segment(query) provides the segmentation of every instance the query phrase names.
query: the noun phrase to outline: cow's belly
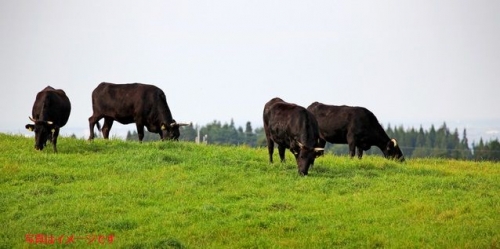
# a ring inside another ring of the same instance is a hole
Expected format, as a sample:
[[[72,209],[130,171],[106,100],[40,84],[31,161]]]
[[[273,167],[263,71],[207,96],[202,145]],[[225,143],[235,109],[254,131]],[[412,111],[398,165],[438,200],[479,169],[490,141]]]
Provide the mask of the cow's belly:
[[[281,137],[271,136],[271,139],[277,144],[282,147],[288,148],[290,147],[289,142],[289,140]]]
[[[338,134],[338,133],[336,134],[324,134],[323,137],[327,142],[337,144],[347,144],[347,136],[342,134]]]
[[[113,119],[118,122],[122,124],[126,124],[135,123],[135,121],[133,117],[114,117]]]

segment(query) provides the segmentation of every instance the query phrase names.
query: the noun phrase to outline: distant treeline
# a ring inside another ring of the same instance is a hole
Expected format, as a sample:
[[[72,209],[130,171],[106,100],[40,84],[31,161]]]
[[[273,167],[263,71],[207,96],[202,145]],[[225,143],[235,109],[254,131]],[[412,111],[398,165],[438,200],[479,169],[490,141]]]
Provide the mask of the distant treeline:
[[[406,158],[412,158],[431,157],[470,160],[485,160],[500,161],[500,144],[498,139],[486,142],[481,139],[478,144],[473,143],[471,148],[468,141],[466,129],[464,129],[460,135],[457,128],[452,133],[444,122],[437,130],[433,124],[427,131],[421,127],[418,129],[412,128],[406,129],[402,126],[392,128],[389,124],[385,129],[390,138],[396,138]],[[184,141],[196,141],[199,129],[200,137],[198,141],[213,144],[244,145],[252,147],[266,147],[266,141],[265,134],[262,127],[253,129],[251,122],[247,122],[245,127],[236,127],[233,120],[228,123],[222,123],[219,121],[214,121],[206,125],[198,127],[189,126],[181,127],[181,135],[179,140]],[[334,145],[327,143],[326,151],[338,155],[348,155],[348,145]],[[145,131],[144,141],[155,141],[160,139],[159,135]],[[136,130],[127,132],[126,140],[138,140]],[[372,147],[366,154],[377,154],[382,155],[381,151],[376,147]]]

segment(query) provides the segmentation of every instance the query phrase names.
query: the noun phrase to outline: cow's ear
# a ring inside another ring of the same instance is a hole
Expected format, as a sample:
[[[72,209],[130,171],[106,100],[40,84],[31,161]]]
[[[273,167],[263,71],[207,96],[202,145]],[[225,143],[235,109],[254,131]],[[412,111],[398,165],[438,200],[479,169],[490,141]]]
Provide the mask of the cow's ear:
[[[25,127],[27,130],[32,131],[33,131],[35,126],[31,124],[27,124]]]

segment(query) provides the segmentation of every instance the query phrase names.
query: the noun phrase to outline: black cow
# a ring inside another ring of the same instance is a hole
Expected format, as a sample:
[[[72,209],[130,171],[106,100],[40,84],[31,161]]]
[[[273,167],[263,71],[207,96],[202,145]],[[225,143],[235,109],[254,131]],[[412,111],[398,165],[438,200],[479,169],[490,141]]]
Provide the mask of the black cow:
[[[314,164],[314,160],[324,148],[317,148],[319,136],[317,121],[313,115],[303,107],[294,104],[288,103],[279,98],[274,98],[265,104],[263,114],[264,128],[266,136],[270,163],[274,162],[273,161],[274,142],[278,145],[278,150],[282,163],[285,159],[285,151],[288,147],[294,155],[296,159],[299,174],[307,176],[309,167]]]
[[[117,84],[102,82],[96,87],[92,93],[92,98],[93,114],[89,119],[90,135],[89,140],[94,139],[94,125],[97,125],[98,129],[101,130],[98,121],[104,117],[104,123],[102,129],[103,137],[108,140],[110,130],[114,121],[124,124],[136,123],[139,141],[142,141],[144,136],[144,126],[150,132],[159,134],[162,140],[166,139],[164,138],[177,140],[180,134],[179,127],[188,124],[182,124],[178,123],[173,119],[163,91],[159,88],[153,85],[137,83],[125,84]]]
[[[307,109],[314,114],[318,122],[320,134],[320,147],[324,147],[327,142],[341,144],[348,144],[351,158],[354,157],[356,147],[358,150],[358,156],[361,160],[363,154],[363,150],[368,150],[374,145],[380,148],[385,157],[404,161],[404,157],[402,152],[397,143],[396,139],[390,139],[372,112],[365,108],[361,107],[341,106],[327,105],[317,102],[313,102]]]
[[[28,118],[35,124],[28,124],[24,127],[29,130],[35,132],[35,150],[42,150],[46,145],[48,139],[53,145],[54,152],[58,152],[56,146],[60,128],[66,124],[69,118],[71,110],[71,105],[69,99],[63,90],[59,89],[55,89],[50,86],[48,86],[37,94],[32,110],[32,117]]]

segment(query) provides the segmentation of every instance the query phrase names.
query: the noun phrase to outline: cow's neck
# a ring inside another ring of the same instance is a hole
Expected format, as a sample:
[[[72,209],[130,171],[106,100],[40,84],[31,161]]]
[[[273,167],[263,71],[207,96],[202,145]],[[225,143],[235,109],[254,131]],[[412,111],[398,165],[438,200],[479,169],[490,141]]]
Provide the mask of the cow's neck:
[[[383,134],[386,135],[377,140],[380,141],[375,145],[381,150],[385,157],[387,157],[388,156],[387,151],[387,144],[389,143],[390,139],[387,135],[388,134]]]

